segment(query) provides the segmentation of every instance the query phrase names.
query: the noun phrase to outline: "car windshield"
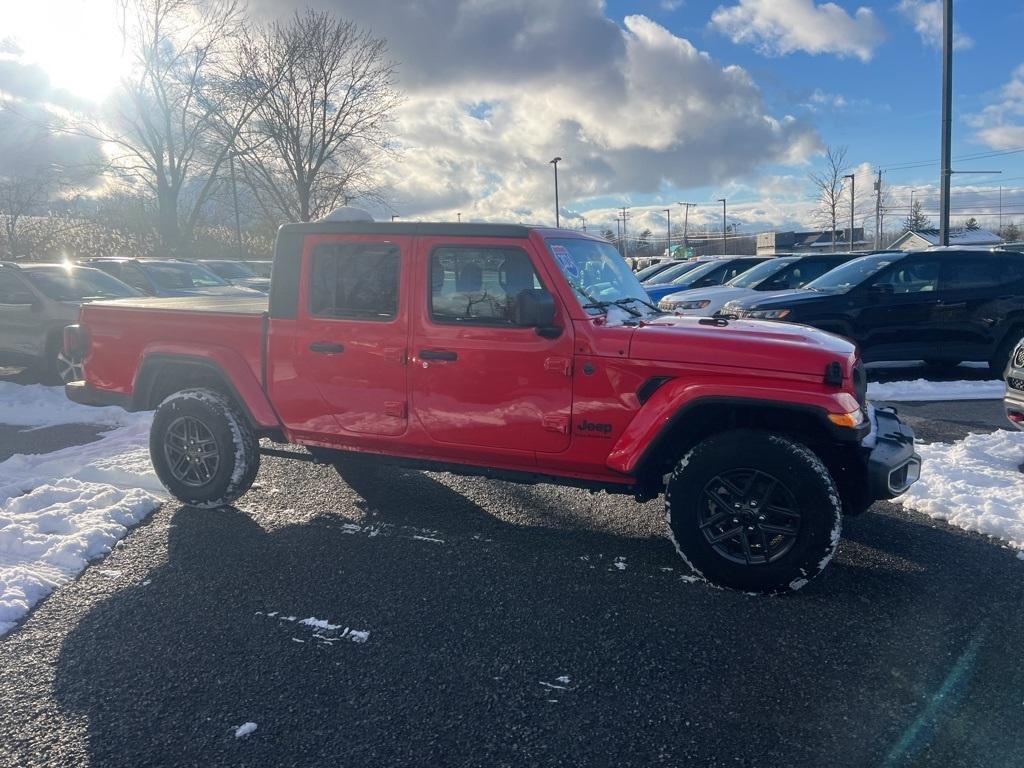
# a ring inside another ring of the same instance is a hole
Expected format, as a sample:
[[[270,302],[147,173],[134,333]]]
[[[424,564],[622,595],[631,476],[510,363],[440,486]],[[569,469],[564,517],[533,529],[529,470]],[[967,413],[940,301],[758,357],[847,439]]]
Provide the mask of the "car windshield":
[[[697,266],[671,281],[672,285],[687,286],[692,284],[706,277],[711,276],[718,270],[723,270],[732,262],[724,260],[715,260],[698,264]]]
[[[902,254],[890,253],[861,257],[853,260],[830,271],[818,278],[806,284],[804,288],[815,291],[830,293],[845,293],[863,282],[900,258]]]
[[[709,262],[690,261],[681,263],[670,268],[650,279],[645,283],[649,285],[665,285],[703,265]]]
[[[647,301],[647,294],[618,251],[607,242],[580,238],[553,238],[547,240],[550,251],[561,272],[579,295],[582,304],[590,314],[603,314],[610,305],[620,305],[633,315],[648,314],[655,311],[643,303]]]
[[[245,264],[238,262],[223,261],[219,262],[208,262],[201,265],[212,271],[221,277],[229,280],[236,279],[247,279],[256,277],[255,272]]]
[[[185,262],[148,262],[143,265],[147,273],[159,288],[171,290],[187,290],[198,288],[228,285],[225,281],[209,270],[197,264]]]
[[[37,267],[25,270],[26,275],[31,283],[42,293],[49,298],[56,301],[74,302],[101,299],[114,299],[140,295],[135,290],[116,279],[97,269],[55,265],[51,267]]]
[[[674,265],[670,262],[659,262],[638,271],[636,274],[637,279],[642,282],[656,275],[669,269]]]
[[[753,288],[765,281],[775,276],[798,259],[792,258],[773,258],[754,267],[740,274],[725,284],[731,287],[746,288]]]

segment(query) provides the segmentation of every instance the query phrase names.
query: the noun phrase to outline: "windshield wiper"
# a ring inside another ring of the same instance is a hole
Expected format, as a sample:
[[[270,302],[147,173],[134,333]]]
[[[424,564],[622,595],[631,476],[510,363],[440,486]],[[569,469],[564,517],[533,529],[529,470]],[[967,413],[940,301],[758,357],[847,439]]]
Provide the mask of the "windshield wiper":
[[[623,308],[630,312],[631,308],[625,305],[631,302],[638,302],[660,314],[664,314],[657,306],[644,299],[636,297],[626,297],[613,302],[614,304]]]

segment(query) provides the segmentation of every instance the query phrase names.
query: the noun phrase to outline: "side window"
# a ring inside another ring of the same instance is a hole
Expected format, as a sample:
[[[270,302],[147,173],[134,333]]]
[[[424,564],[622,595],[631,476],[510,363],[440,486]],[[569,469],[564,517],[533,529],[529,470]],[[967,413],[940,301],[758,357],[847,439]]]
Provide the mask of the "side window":
[[[151,293],[152,289],[149,281],[138,267],[130,264],[112,265],[116,271],[109,271],[113,276],[118,278],[127,284],[147,294]]]
[[[24,284],[20,278],[9,270],[0,270],[0,304],[26,304],[31,302],[32,293],[28,286]]]
[[[815,279],[825,274],[833,268],[840,265],[838,261],[808,261],[798,262],[793,268],[791,273],[788,277],[787,283],[789,288],[798,288]]]
[[[400,251],[395,245],[385,242],[352,243],[324,244],[316,246],[312,255],[309,309],[312,315],[319,317],[385,321],[393,319],[397,315],[399,295]]]
[[[939,262],[935,260],[926,260],[899,264],[877,280],[874,285],[891,287],[891,292],[895,294],[905,294],[927,292],[933,292],[937,290],[939,275]]]
[[[542,287],[527,254],[519,248],[499,248],[443,247],[433,251],[430,261],[430,311],[432,319],[442,322],[462,322],[470,324],[501,325],[511,324],[515,299],[522,290]]]
[[[993,287],[1012,280],[1002,269],[1003,265],[990,258],[982,256],[966,256],[961,259],[946,261],[943,282],[943,290],[954,290],[977,289]]]

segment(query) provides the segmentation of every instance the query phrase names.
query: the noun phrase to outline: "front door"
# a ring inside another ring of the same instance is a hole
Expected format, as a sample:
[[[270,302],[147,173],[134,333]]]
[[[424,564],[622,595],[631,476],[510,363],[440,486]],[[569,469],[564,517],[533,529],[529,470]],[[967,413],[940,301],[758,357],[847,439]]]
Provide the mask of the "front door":
[[[352,436],[397,436],[406,432],[408,421],[406,378],[406,352],[408,337],[408,263],[411,241],[409,237],[338,236],[306,236],[300,276],[299,304],[293,338],[294,381],[301,384],[304,395],[290,394],[281,398],[283,420],[297,434],[322,442],[351,442]]]
[[[42,338],[45,334],[46,328],[41,322],[35,295],[14,269],[0,269],[0,352],[13,353],[17,355],[38,355],[42,350]]]
[[[559,452],[569,447],[572,398],[572,331],[561,307],[556,322],[562,331],[553,339],[535,329],[512,324],[513,303],[521,290],[548,287],[531,245],[496,240],[464,245],[436,238],[422,238],[418,247],[418,275],[427,278],[422,290],[417,290],[410,381],[414,414],[432,439],[451,445],[537,452]]]
[[[939,300],[940,261],[933,257],[905,257],[857,290],[866,292],[855,297],[855,302],[863,304],[856,322],[855,335],[859,342],[866,360],[895,360],[920,359],[923,350],[942,343],[941,333],[934,322],[934,312]]]

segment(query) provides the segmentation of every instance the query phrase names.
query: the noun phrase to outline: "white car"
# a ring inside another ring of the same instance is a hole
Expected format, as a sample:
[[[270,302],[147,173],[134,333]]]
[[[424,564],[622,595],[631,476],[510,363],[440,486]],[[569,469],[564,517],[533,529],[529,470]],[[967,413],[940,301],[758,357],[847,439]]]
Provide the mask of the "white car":
[[[694,316],[712,316],[720,312],[727,302],[762,291],[778,291],[798,288],[861,254],[841,253],[830,253],[801,256],[780,256],[761,263],[742,273],[723,285],[679,291],[661,299],[658,306],[661,311]]]

